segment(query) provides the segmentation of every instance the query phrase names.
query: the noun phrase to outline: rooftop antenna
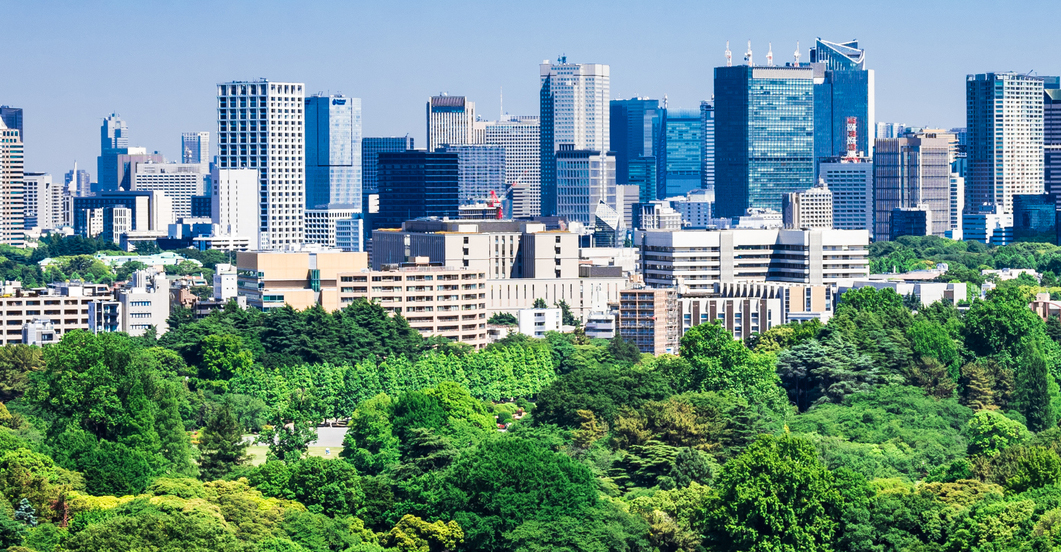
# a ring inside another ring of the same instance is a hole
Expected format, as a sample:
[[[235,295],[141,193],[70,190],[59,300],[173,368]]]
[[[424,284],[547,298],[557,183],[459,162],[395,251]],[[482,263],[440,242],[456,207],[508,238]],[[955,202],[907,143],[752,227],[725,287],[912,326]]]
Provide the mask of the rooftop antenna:
[[[799,67],[799,60],[801,56],[800,49],[799,41],[797,41],[797,45],[796,49],[794,53],[795,65]]]
[[[732,53],[729,48],[729,41],[727,41],[726,44],[725,56],[726,58],[726,65],[727,67],[732,66]]]
[[[752,51],[750,38],[748,41],[748,49],[745,55],[745,60],[748,66],[753,66]]]
[[[767,61],[767,65],[769,66],[773,66],[773,64],[772,43],[768,43],[769,46],[767,56],[766,55]]]
[[[663,100],[663,108],[665,111],[668,107],[668,98],[666,94],[665,93]]]

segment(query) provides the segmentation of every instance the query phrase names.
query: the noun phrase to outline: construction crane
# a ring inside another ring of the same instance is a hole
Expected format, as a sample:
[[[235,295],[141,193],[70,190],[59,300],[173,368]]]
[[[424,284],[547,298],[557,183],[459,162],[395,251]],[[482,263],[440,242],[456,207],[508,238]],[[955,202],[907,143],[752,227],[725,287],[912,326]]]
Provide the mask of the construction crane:
[[[511,206],[511,200],[510,196],[515,187],[519,186],[523,178],[530,169],[525,169],[516,180],[507,186],[502,192],[500,196],[493,190],[490,191],[490,198],[487,203],[490,208],[496,208],[496,219],[501,221],[504,217],[504,200],[509,201]]]

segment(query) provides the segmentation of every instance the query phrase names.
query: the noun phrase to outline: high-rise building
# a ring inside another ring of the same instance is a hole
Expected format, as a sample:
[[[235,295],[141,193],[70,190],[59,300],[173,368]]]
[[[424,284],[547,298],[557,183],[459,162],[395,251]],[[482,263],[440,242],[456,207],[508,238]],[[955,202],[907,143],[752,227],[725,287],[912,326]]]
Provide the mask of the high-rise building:
[[[193,163],[210,164],[209,132],[187,132],[182,134],[181,145],[181,155],[182,163]]]
[[[616,184],[630,184],[629,167],[630,162],[640,157],[654,157],[655,151],[654,125],[660,110],[658,100],[638,97],[625,100],[611,100],[609,106],[610,112],[609,142],[611,151],[615,152],[616,172]]]
[[[0,118],[0,193],[6,199],[0,203],[0,243],[21,248],[24,244],[24,205],[23,200],[24,184],[23,146],[18,129],[8,129],[5,122]]]
[[[442,145],[435,151],[446,153],[456,153],[458,157],[458,200],[460,205],[491,202],[491,191],[500,198],[505,192],[505,152],[502,147],[482,145]]]
[[[906,125],[899,123],[893,123],[877,122],[875,125],[875,134],[876,138],[897,138],[902,136],[905,131]]]
[[[715,183],[714,165],[715,145],[714,135],[715,131],[714,108],[713,102],[705,101],[701,101],[700,109],[702,144],[701,149],[701,188],[713,190]]]
[[[378,153],[379,213],[371,219],[373,230],[380,228],[399,228],[405,221],[423,217],[446,217],[455,218],[459,217],[458,184],[459,166],[457,153],[415,151]]]
[[[568,222],[578,222],[590,228],[595,227],[598,208],[602,205],[614,210],[616,206],[616,195],[614,171],[614,156],[607,152],[570,149],[564,145],[559,151],[555,152],[557,183],[557,206],[555,215],[566,218]]]
[[[628,176],[629,184],[638,186],[639,190],[639,201],[642,203],[647,203],[656,199],[658,194],[657,181],[657,163],[655,157],[641,157],[631,160],[628,164]]]
[[[839,43],[826,41],[818,38],[810,53],[811,65],[821,64],[814,70],[822,72],[821,78],[816,80],[814,87],[815,149],[816,165],[824,159],[847,154],[848,122],[853,116],[857,121],[857,138],[854,150],[864,156],[871,157],[876,132],[875,117],[874,72],[865,68],[865,50],[859,49],[857,41]]]
[[[949,177],[950,187],[950,231],[944,236],[951,239],[962,241],[963,237],[963,215],[965,195],[964,186],[964,178],[952,170]]]
[[[1053,196],[1056,203],[1061,204],[1061,88],[1044,88],[1043,100],[1044,160],[1044,190]]]
[[[918,133],[908,133],[901,138],[877,139],[873,164],[875,197],[874,202],[875,218],[873,236],[876,241],[886,241],[892,238],[891,217],[895,209],[924,210],[930,213],[931,227],[926,229],[929,235],[945,236],[951,229],[950,202],[950,143],[954,136],[948,132],[930,130]]]
[[[360,210],[362,203],[362,164],[361,99],[335,95],[314,95],[305,99],[306,123],[306,207],[317,209],[332,206],[336,208]]]
[[[197,163],[154,163],[148,162],[133,164],[131,180],[131,190],[157,190],[162,192],[171,200],[173,219],[164,224],[174,223],[179,218],[192,216],[191,201],[192,196],[200,196],[208,192],[209,165]]]
[[[1044,190],[1043,156],[1044,150],[1044,91],[1042,78],[1014,73],[987,73],[968,76],[966,82],[967,101],[968,167],[965,184],[966,193],[965,212],[970,213],[1012,214],[1012,195],[1042,194]]]
[[[64,193],[79,197],[86,196],[91,194],[91,178],[87,170],[78,170],[76,160],[73,169],[65,174],[64,181]]]
[[[258,81],[234,81],[217,85],[218,116],[218,167],[224,169],[250,168],[259,170],[260,198],[259,246],[263,249],[278,249],[300,245],[304,240],[305,178],[304,87],[302,83],[271,82],[263,79]]]
[[[483,140],[483,126],[476,123],[475,104],[463,96],[449,96],[444,94],[437,96],[432,96],[427,103],[427,129],[428,151],[432,152],[437,151],[442,145],[458,145],[481,144]]]
[[[660,199],[684,195],[688,192],[702,187],[702,156],[704,148],[702,112],[693,110],[673,110],[666,108],[666,103],[659,116],[656,151],[658,181],[656,198]]]
[[[845,230],[873,230],[874,212],[874,180],[873,164],[870,159],[862,157],[841,157],[822,161],[819,166],[819,174],[833,193],[833,228]]]
[[[511,212],[513,217],[532,217],[541,215],[540,147],[540,125],[537,116],[516,116],[505,120],[487,123],[485,127],[484,144],[492,146],[501,146],[504,150],[504,177],[505,189],[511,196]]]
[[[403,137],[365,137],[362,141],[362,181],[363,213],[367,214],[376,212],[377,204],[375,206],[369,205],[369,198],[378,195],[378,154],[388,152],[399,152],[410,151],[414,149],[414,139],[407,135]]]
[[[215,225],[213,234],[215,238],[227,237],[229,243],[248,243],[248,249],[255,250],[259,249],[260,208],[258,204],[261,200],[259,171],[254,169],[222,169],[215,167],[212,172],[210,181],[212,186],[211,221]]]
[[[609,151],[610,128],[609,124],[610,66],[602,64],[586,64],[568,63],[565,55],[552,64],[547,60],[540,65],[541,88],[540,92],[541,198],[541,215],[554,216],[558,214],[557,154],[563,144],[571,149],[604,152]]]
[[[60,186],[53,182],[51,175],[46,173],[35,173],[25,172],[24,177],[24,226],[26,230],[36,228],[42,230],[48,230],[56,228],[61,224],[62,214],[62,190]]]
[[[816,186],[803,192],[795,192],[786,194],[783,198],[783,224],[786,229],[833,229],[834,208],[833,194],[823,179]]]
[[[0,107],[0,120],[2,120],[8,129],[18,130],[20,137],[24,144],[25,138],[23,119],[23,109],[4,105]]]
[[[110,149],[120,149],[129,147],[129,132],[127,123],[123,120],[116,113],[112,113],[111,115],[105,118],[101,128],[101,152],[105,152]]]
[[[814,184],[814,68],[807,66],[752,66],[750,47],[747,65],[719,67],[715,69],[714,89],[715,103],[715,172],[716,210],[721,217],[741,216],[748,208],[765,208],[780,211],[782,194],[805,190]]]
[[[138,147],[127,147],[110,149],[103,151],[97,160],[98,178],[96,185],[92,188],[92,192],[130,190],[132,186],[132,175],[135,165],[142,163],[154,163],[161,164],[165,163],[165,158],[157,152],[148,154],[146,148]]]

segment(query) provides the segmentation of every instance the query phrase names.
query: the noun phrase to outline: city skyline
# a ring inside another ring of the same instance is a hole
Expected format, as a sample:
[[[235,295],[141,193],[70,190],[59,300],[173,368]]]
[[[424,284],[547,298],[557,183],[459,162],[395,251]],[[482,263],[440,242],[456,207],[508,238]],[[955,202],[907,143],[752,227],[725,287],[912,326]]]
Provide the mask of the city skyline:
[[[421,5],[415,18],[397,17],[396,6],[323,4],[315,11],[266,2],[249,11],[244,3],[217,5],[201,3],[148,7],[148,20],[167,19],[173,23],[162,28],[142,25],[144,12],[117,1],[94,13],[56,8],[65,2],[14,4],[7,10],[13,40],[24,45],[9,77],[0,82],[0,103],[25,109],[27,170],[63,175],[76,162],[87,168],[98,153],[97,133],[104,116],[117,112],[129,125],[133,145],[162,153],[169,160],[180,160],[179,134],[216,129],[213,87],[220,82],[258,79],[306,83],[307,93],[340,93],[363,100],[365,136],[411,136],[424,145],[423,100],[440,92],[468,96],[484,119],[498,119],[502,89],[505,113],[537,115],[539,85],[534,66],[565,53],[571,62],[608,64],[612,75],[610,99],[668,95],[671,108],[693,109],[712,95],[711,69],[723,65],[726,40],[739,57],[748,38],[760,63],[771,46],[776,64],[789,61],[798,39],[804,62],[816,36],[833,41],[857,40],[867,51],[867,67],[876,70],[877,120],[946,128],[964,126],[964,79],[967,74],[1035,69],[1040,76],[1061,73],[1057,60],[1052,60],[1044,21],[1026,16],[1047,3],[1025,2],[1020,9],[986,9],[994,4],[945,2],[921,7],[921,19],[939,22],[920,39],[908,31],[901,6],[856,9],[840,4],[811,12],[797,6],[778,6],[754,17],[735,6],[680,5],[683,17],[642,18],[633,3],[570,6],[563,21],[549,16],[552,3],[544,2],[534,9],[471,3],[460,16],[445,3]],[[209,55],[222,29],[238,42],[270,19],[284,20],[286,31],[237,57]],[[96,53],[123,51],[121,73],[93,60]],[[423,48],[424,40],[466,35],[477,38],[445,48]],[[602,30],[590,30],[580,23],[586,14],[594,14]],[[351,35],[339,23],[351,20],[368,22]],[[240,30],[224,24],[237,14],[249,20]],[[93,33],[105,24],[124,28],[124,33]],[[52,25],[42,35],[32,22],[44,19]],[[1022,37],[1008,43],[993,38],[1005,35]],[[195,65],[185,65],[190,51],[197,54]],[[629,32],[636,32],[645,40],[627,41]],[[324,10],[332,17],[311,17]]]

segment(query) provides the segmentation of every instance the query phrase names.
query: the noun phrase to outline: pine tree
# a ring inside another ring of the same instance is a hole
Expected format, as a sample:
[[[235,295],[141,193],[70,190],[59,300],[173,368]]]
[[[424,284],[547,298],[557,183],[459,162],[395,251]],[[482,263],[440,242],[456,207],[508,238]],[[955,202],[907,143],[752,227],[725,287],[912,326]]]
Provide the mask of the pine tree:
[[[199,448],[201,452],[200,467],[201,478],[208,481],[219,479],[236,467],[246,462],[246,450],[249,444],[244,441],[241,427],[229,408],[226,406],[213,412],[209,418],[200,438]]]
[[[1057,386],[1047,368],[1045,358],[1034,344],[1028,344],[1022,354],[1017,379],[1018,401],[1021,413],[1025,416],[1028,429],[1037,432],[1057,426],[1057,417],[1052,405],[1052,396],[1057,394]]]
[[[172,475],[195,477],[197,469],[192,461],[192,450],[187,432],[179,411],[177,391],[175,383],[168,382],[160,386],[159,409],[155,419],[155,430],[158,435],[160,447],[159,451],[164,460],[166,472]]]
[[[14,514],[14,520],[22,523],[29,527],[36,527],[38,523],[35,510],[26,498],[22,498]]]
[[[961,370],[963,390],[962,394],[963,404],[974,410],[990,409],[995,408],[993,388],[993,379],[988,371],[980,362],[974,361],[963,366]]]

